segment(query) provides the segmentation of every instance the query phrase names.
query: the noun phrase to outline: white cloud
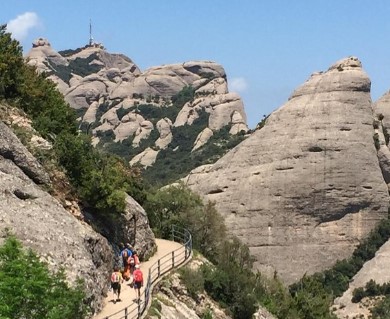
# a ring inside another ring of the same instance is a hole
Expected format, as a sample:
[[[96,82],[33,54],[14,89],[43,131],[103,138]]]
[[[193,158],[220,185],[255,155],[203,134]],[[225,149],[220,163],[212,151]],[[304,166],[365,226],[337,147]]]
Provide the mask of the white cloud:
[[[30,30],[30,29],[35,28],[41,26],[41,23],[37,14],[33,12],[26,12],[25,14],[19,15],[14,19],[9,21],[7,24],[7,32],[11,33],[13,38],[19,41],[20,41],[24,40],[27,36]]]
[[[229,82],[229,91],[240,93],[245,92],[248,86],[248,85],[245,79],[241,77],[236,77],[238,78],[232,78]]]

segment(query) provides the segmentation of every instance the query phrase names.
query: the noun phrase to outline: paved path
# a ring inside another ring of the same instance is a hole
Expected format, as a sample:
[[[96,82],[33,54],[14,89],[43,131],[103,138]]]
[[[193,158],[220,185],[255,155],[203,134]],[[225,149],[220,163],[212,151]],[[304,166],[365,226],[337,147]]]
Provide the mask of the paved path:
[[[116,304],[113,303],[113,299],[114,299],[112,291],[108,292],[108,297],[106,298],[104,303],[105,305],[101,312],[93,318],[96,319],[103,319],[123,309],[133,303],[133,299],[137,297],[134,289],[129,286],[130,282],[124,281],[121,288],[121,302],[116,302]],[[157,252],[146,262],[141,263],[141,269],[144,275],[144,283],[146,284],[149,268],[153,265],[160,259],[171,252],[183,246],[182,244],[175,242],[167,240],[161,239],[156,239],[157,248]],[[124,311],[122,311],[117,315],[111,318],[123,318],[124,314]],[[141,293],[142,299],[144,299],[143,294],[144,288],[142,288]],[[161,271],[164,271],[164,267],[162,267]]]

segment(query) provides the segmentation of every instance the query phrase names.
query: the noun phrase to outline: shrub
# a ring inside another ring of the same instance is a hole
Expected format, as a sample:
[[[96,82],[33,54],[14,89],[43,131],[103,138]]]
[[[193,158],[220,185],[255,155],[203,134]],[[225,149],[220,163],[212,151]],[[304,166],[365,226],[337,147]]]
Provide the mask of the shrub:
[[[182,88],[182,90],[175,95],[171,97],[171,101],[173,104],[173,106],[179,109],[180,109],[188,102],[194,99],[195,93],[195,89],[191,86],[186,86]]]
[[[193,299],[197,300],[197,296],[204,291],[204,279],[202,271],[199,269],[192,269],[188,267],[184,267],[179,269],[180,278],[186,287],[189,294]]]
[[[0,248],[0,310],[1,318],[8,318],[21,319],[25,318],[34,319],[48,318],[49,319],[80,319],[85,318],[88,310],[87,306],[83,302],[85,295],[83,288],[83,283],[79,280],[74,288],[69,287],[66,282],[64,271],[61,270],[54,274],[50,273],[46,264],[40,261],[37,255],[30,250],[24,251],[15,237],[9,236]]]

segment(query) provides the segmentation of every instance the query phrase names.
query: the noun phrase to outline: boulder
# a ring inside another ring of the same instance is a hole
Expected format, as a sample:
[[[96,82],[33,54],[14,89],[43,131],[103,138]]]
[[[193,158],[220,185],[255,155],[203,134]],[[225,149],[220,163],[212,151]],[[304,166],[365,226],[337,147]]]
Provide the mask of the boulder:
[[[165,149],[169,144],[172,140],[172,134],[171,130],[172,124],[171,120],[168,118],[163,118],[156,123],[156,127],[160,135],[158,139],[156,140],[155,145],[159,147],[161,149]]]
[[[200,132],[195,141],[192,150],[193,151],[199,148],[205,144],[206,144],[209,139],[213,136],[213,132],[211,129],[207,128],[206,128]]]
[[[157,156],[159,152],[158,150],[153,150],[152,148],[148,147],[142,152],[133,157],[130,161],[129,164],[132,166],[139,164],[145,167],[145,168],[152,165],[156,160]]]
[[[0,156],[11,161],[27,176],[32,179],[35,183],[40,184],[49,184],[50,180],[49,176],[42,166],[20,141],[16,136],[4,123],[0,121]]]
[[[154,128],[153,123],[149,121],[146,120],[140,123],[140,127],[137,129],[134,135],[134,137],[132,145],[134,147],[138,147],[142,139],[147,139]]]

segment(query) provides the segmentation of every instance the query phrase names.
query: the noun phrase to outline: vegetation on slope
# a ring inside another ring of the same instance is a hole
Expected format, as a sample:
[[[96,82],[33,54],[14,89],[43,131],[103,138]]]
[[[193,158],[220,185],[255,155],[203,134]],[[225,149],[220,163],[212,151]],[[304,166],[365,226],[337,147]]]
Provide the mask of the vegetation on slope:
[[[52,319],[81,319],[86,317],[88,310],[87,306],[83,302],[85,295],[82,281],[78,281],[74,288],[70,288],[66,282],[63,270],[53,273],[49,272],[47,265],[39,260],[38,256],[32,250],[24,251],[20,243],[13,236],[9,236],[0,248],[0,317],[6,319],[39,319],[43,318]]]
[[[274,279],[267,279],[259,273],[254,273],[252,268],[253,264],[248,248],[236,238],[227,236],[226,230],[223,226],[223,220],[216,210],[213,203],[204,204],[198,195],[194,194],[182,184],[159,189],[155,194],[149,194],[145,203],[151,224],[156,233],[169,239],[171,223],[178,224],[189,229],[193,235],[194,241],[194,247],[213,263],[213,266],[204,265],[198,270],[188,269],[182,272],[182,277],[188,288],[189,292],[195,295],[205,291],[229,310],[234,318],[250,318],[259,304],[265,307],[279,318],[285,318],[296,319],[300,318],[327,319],[335,318],[330,309],[334,298],[341,295],[348,287],[349,281],[362,267],[365,262],[373,258],[376,252],[390,237],[390,220],[383,221],[378,226],[356,249],[351,258],[337,262],[332,268],[323,272],[303,277],[300,281],[286,289],[277,278],[277,273]],[[388,284],[381,286],[372,284],[365,291],[360,289],[354,293],[357,300],[369,295],[388,295],[381,304],[374,308],[373,312],[382,313],[390,297],[390,289]]]
[[[217,212],[213,203],[204,204],[199,196],[193,193],[181,183],[176,186],[171,186],[158,190],[153,194],[149,194],[145,203],[151,225],[156,233],[169,239],[171,223],[178,224],[189,229],[193,236],[194,241],[193,246],[214,264],[212,265],[204,265],[198,270],[187,269],[182,274],[182,278],[191,294],[198,294],[204,290],[229,311],[234,318],[249,319],[257,309],[258,305],[262,305],[278,317],[294,319],[303,318],[334,318],[329,311],[332,298],[317,285],[316,295],[312,295],[312,290],[300,290],[298,294],[293,295],[285,288],[277,278],[268,279],[260,274],[253,272],[253,259],[250,255],[248,247],[243,244],[236,238],[227,236],[222,217]]]
[[[145,197],[141,183],[123,161],[106,154],[102,154],[91,146],[89,138],[83,134],[79,134],[75,117],[75,113],[66,102],[53,83],[45,78],[44,74],[37,74],[36,69],[25,64],[22,54],[22,49],[17,41],[13,40],[3,24],[0,28],[0,99],[22,109],[32,120],[33,127],[44,137],[53,143],[53,149],[43,154],[40,158],[44,164],[48,162],[64,169],[72,184],[76,193],[86,206],[92,207],[91,211],[100,214],[122,213],[125,206],[125,193],[128,193],[141,203]]]

